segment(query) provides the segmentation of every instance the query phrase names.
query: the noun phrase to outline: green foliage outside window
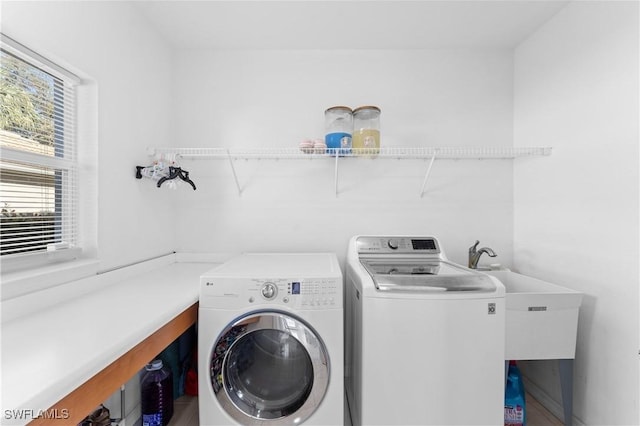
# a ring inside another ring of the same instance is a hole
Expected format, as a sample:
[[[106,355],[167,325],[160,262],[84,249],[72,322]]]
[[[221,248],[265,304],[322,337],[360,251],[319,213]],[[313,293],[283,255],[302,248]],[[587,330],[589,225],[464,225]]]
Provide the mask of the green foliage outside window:
[[[0,129],[14,133],[22,137],[38,143],[53,146],[55,134],[54,128],[55,102],[55,82],[52,76],[29,64],[3,51],[0,51],[2,65],[0,69]]]

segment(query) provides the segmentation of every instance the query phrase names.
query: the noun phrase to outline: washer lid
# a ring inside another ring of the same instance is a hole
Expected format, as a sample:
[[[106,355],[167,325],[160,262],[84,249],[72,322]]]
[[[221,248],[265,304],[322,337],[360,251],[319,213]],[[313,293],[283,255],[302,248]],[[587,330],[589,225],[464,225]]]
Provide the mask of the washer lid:
[[[376,287],[380,291],[399,292],[496,292],[496,285],[487,275],[476,272],[447,261],[432,259],[424,261],[411,260],[367,259],[362,259],[361,262],[372,278]]]

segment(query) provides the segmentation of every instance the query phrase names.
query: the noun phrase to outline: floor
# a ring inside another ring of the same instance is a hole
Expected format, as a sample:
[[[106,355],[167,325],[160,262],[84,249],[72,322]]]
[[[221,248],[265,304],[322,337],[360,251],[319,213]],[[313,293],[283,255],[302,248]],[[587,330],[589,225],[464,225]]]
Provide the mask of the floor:
[[[176,400],[174,403],[174,414],[170,421],[168,426],[199,426],[198,409],[198,398],[193,396],[184,395]]]
[[[536,400],[528,394],[526,394],[526,406],[527,426],[562,426],[564,423],[557,418],[546,409]]]
[[[199,426],[198,413],[198,401],[197,397],[189,396],[184,396],[175,401],[174,408],[174,414],[168,426]],[[526,398],[527,422],[527,426],[562,426],[563,424],[560,420],[555,417],[534,399],[528,393]]]

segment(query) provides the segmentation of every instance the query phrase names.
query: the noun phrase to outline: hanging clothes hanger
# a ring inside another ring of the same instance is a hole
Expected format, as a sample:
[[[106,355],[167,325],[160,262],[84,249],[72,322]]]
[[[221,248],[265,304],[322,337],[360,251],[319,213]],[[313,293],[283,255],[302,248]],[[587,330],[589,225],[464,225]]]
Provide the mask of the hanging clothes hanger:
[[[143,177],[150,178],[157,181],[157,187],[160,188],[164,182],[173,180],[177,178],[189,184],[196,191],[196,185],[189,177],[189,172],[177,166],[177,154],[168,154],[166,155],[162,155],[154,161],[152,165],[148,166],[136,166],[136,179],[142,179]],[[171,183],[170,187],[175,189],[175,183]]]
[[[180,167],[176,167],[170,166],[169,169],[169,175],[161,178],[157,181],[157,187],[160,188],[163,183],[169,180],[173,180],[174,179],[179,178],[184,181],[191,185],[194,190],[196,190],[196,186],[194,182],[189,178],[189,171],[184,170]]]

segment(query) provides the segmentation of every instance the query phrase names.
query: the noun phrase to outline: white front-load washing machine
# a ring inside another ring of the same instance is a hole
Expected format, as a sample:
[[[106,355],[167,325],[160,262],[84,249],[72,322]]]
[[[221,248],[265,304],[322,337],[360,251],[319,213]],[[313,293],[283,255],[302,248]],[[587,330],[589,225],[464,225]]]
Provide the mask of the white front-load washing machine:
[[[292,254],[288,253],[255,253],[240,255],[201,276],[198,327],[198,359],[199,413],[201,425],[297,425],[336,425],[344,422],[343,331],[343,283],[342,274],[335,254],[325,253]]]
[[[502,425],[504,420],[504,357],[505,319],[504,286],[495,278],[448,261],[437,239],[433,237],[380,236],[360,236],[351,238],[347,254],[346,281],[346,389],[353,425]]]

